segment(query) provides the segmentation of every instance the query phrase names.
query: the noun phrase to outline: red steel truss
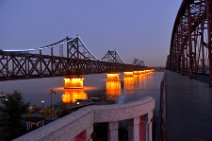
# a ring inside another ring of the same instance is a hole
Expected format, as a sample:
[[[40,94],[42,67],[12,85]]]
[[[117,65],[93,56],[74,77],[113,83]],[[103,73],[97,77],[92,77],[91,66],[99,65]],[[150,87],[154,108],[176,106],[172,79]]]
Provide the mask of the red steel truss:
[[[183,74],[188,74],[191,78],[195,78],[200,72],[209,76],[209,83],[212,87],[212,0],[183,0],[183,1],[176,17],[175,22],[172,33],[170,52],[167,62],[167,68],[171,70],[179,72]]]

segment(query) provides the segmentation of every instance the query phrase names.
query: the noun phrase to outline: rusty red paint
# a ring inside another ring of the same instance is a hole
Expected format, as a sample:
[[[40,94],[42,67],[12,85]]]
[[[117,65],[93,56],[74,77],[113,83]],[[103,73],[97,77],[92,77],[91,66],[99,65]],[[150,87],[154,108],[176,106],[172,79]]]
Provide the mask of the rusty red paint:
[[[141,116],[140,119],[140,127],[139,131],[140,135],[139,133],[140,137],[140,141],[145,141],[146,137],[146,128],[145,130],[146,126],[145,128],[146,124],[146,117],[145,116]]]
[[[85,130],[79,134],[75,137],[75,141],[86,141],[86,130]]]

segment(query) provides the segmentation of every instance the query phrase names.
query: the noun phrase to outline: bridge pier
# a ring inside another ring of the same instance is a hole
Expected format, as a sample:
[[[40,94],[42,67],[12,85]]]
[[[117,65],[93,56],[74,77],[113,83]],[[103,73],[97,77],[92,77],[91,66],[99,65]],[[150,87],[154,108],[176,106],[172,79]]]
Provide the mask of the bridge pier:
[[[82,89],[83,87],[83,81],[85,79],[81,76],[68,76],[64,78],[65,83],[64,88],[67,89]]]
[[[133,71],[133,73],[134,75],[147,74],[154,71],[153,69],[147,69],[147,70]]]
[[[133,77],[133,72],[124,72],[124,77]]]
[[[142,70],[140,71],[133,71],[133,74],[136,75],[145,74],[149,72],[146,70]]]
[[[119,73],[108,73],[107,76],[107,81],[119,81],[120,80],[119,75]]]
[[[139,71],[141,75],[142,74],[145,74],[146,72],[146,70],[141,70],[143,71]]]
[[[141,73],[138,71],[133,71],[134,76],[135,75],[139,75]]]

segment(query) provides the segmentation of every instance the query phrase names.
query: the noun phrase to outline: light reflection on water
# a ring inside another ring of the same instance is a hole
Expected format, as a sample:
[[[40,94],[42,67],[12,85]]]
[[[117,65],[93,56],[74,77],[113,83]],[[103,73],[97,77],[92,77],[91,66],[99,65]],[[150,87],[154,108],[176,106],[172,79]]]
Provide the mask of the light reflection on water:
[[[65,90],[64,87],[64,78],[60,77],[40,79],[23,80],[13,81],[8,81],[0,82],[0,91],[7,93],[11,93],[15,90],[20,91],[26,100],[30,101],[33,105],[41,106],[41,101],[43,100],[45,101],[44,105],[46,106],[50,105],[50,99],[49,90],[53,88],[56,93],[53,97],[53,103],[61,103],[62,101],[66,103],[71,103],[76,102],[77,99],[86,99],[90,97],[105,97],[109,100],[114,100],[118,103],[124,103],[124,102],[136,100],[144,96],[148,95],[152,96],[156,98],[158,103],[160,88],[160,83],[163,73],[161,72],[156,72],[152,73],[139,75],[135,75],[132,77],[124,77],[123,73],[120,76],[120,80],[107,80],[106,74],[86,75],[84,81],[84,88],[79,90],[75,90],[71,89]]]
[[[62,94],[62,102],[65,103],[73,103],[77,101],[78,100],[84,100],[88,99],[87,95],[83,89],[64,89],[64,94]]]
[[[130,93],[133,94],[135,89],[136,85],[134,77],[124,77],[124,87],[127,92],[128,90],[129,95]]]
[[[106,88],[107,100],[112,100],[116,101],[119,97],[121,93],[121,85],[120,80],[114,80],[108,79],[106,82]]]

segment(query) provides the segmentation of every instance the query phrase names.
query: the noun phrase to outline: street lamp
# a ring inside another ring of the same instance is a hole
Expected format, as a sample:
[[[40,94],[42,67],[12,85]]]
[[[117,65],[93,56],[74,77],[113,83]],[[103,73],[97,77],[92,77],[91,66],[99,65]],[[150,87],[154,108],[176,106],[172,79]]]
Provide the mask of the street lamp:
[[[51,112],[53,112],[53,108],[52,99],[52,95],[55,95],[57,93],[53,90],[55,89],[50,89],[50,92],[49,93],[51,97]]]
[[[44,108],[44,102],[46,101],[42,100],[41,102],[42,104],[42,108]]]

